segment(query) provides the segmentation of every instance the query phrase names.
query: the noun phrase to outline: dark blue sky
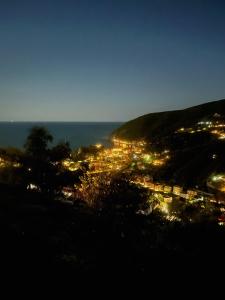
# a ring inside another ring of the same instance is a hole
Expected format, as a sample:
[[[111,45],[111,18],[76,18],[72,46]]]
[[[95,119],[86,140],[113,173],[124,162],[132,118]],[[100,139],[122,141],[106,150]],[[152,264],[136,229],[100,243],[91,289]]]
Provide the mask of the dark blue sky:
[[[126,0],[112,1],[90,0],[70,1],[64,0],[26,1],[0,0],[0,121],[12,120],[89,121],[124,121],[151,112],[181,108],[216,99],[225,98],[225,1],[211,0],[158,0],[138,1]]]

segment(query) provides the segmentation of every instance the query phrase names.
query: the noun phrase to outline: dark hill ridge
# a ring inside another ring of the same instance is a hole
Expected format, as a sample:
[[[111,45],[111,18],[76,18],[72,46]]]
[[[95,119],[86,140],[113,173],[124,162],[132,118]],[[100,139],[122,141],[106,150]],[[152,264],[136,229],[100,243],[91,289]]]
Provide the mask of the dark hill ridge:
[[[150,142],[150,150],[161,151],[164,149],[171,149],[171,157],[167,164],[160,168],[151,167],[149,171],[153,178],[157,181],[169,182],[181,184],[182,186],[193,187],[197,185],[206,190],[206,183],[209,177],[214,173],[225,173],[225,141],[220,139],[206,131],[197,132],[193,135],[186,132],[179,134],[174,134],[177,130],[183,127],[188,128],[196,128],[195,126],[199,121],[220,120],[224,124],[225,110],[225,99],[221,100],[207,103],[181,110],[161,112],[148,114],[127,122],[111,134],[122,139],[133,140],[144,139]]]
[[[154,139],[158,137],[164,137],[172,133],[181,127],[190,127],[202,120],[205,120],[212,117],[215,114],[225,115],[225,99],[220,100],[206,103],[185,109],[180,110],[152,113],[145,115],[139,117],[124,124],[119,128],[111,134],[120,138],[129,139],[139,139],[143,138],[149,140]]]

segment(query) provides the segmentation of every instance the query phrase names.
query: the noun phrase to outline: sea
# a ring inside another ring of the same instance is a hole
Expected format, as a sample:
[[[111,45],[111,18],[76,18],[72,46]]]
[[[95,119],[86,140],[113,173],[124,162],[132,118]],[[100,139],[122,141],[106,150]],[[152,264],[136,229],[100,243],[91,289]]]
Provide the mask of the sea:
[[[46,128],[52,135],[54,139],[52,145],[54,145],[60,142],[69,142],[72,149],[78,148],[82,146],[87,146],[99,143],[103,144],[105,146],[110,146],[110,136],[113,131],[122,125],[122,122],[0,122],[0,147],[12,147],[23,148],[23,146],[31,128],[35,126],[42,126]]]

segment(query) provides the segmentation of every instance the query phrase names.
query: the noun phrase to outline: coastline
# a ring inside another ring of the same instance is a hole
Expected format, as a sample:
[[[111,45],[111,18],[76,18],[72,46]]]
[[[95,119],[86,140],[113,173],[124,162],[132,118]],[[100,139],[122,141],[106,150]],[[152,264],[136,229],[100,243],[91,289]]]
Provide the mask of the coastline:
[[[110,141],[111,133],[117,128],[123,124],[122,122],[60,122],[52,121],[44,122],[42,121],[38,122],[34,121],[30,122],[13,122],[7,121],[9,122],[0,121],[0,147],[13,147],[22,148],[26,137],[30,129],[31,128],[36,125],[45,127],[52,133],[55,138],[53,144],[54,144],[60,141],[68,141],[72,148],[77,148],[83,146],[88,146],[92,144],[101,143],[106,146],[108,145]]]

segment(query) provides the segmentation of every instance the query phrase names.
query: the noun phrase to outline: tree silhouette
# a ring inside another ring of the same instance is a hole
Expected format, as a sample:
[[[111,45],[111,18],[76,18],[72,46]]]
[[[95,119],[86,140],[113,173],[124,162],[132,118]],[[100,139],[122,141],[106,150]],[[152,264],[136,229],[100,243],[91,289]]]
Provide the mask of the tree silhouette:
[[[53,147],[51,150],[50,156],[52,161],[58,162],[69,157],[70,157],[71,151],[70,146],[68,142],[60,142],[60,143]]]
[[[30,131],[30,133],[27,138],[25,145],[24,144],[26,154],[30,156],[35,159],[43,159],[47,157],[48,155],[48,144],[53,141],[53,138],[46,128],[37,126],[34,126]]]

